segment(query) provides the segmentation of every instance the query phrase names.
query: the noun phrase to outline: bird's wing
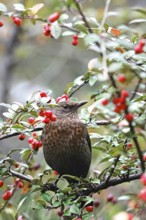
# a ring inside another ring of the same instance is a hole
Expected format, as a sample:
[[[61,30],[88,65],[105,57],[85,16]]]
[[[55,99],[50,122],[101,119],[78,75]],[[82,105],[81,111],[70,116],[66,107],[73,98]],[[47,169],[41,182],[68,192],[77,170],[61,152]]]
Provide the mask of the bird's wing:
[[[91,141],[87,130],[86,139],[90,150],[91,152]]]

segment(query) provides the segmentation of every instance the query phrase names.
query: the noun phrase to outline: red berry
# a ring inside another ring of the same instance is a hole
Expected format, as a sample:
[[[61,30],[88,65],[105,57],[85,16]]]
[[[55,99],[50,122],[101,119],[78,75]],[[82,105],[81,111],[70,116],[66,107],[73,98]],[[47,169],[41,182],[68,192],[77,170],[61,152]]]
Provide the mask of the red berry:
[[[60,210],[57,211],[58,216],[61,216],[59,217],[63,216],[63,212]]]
[[[109,194],[107,197],[107,202],[112,202],[114,198],[114,195],[113,194]]]
[[[78,35],[74,34],[76,35],[73,35],[73,39],[76,40],[78,40]]]
[[[138,54],[143,52],[143,47],[140,45],[136,45],[134,48],[135,53]]]
[[[131,149],[133,145],[132,143],[128,143],[126,146],[126,149]]]
[[[32,133],[33,137],[37,137],[37,133],[35,132]]]
[[[58,175],[59,174],[58,171],[53,171],[54,175]]]
[[[146,185],[146,173],[142,174],[142,175],[140,179],[143,185]]]
[[[52,121],[54,121],[54,123],[57,119],[58,118],[54,115],[52,115],[51,120]]]
[[[46,124],[50,123],[50,118],[46,118],[48,117],[45,118],[41,121]],[[51,120],[52,120],[52,119],[51,118]]]
[[[33,150],[37,151],[39,147],[38,144],[38,143],[35,139],[32,143],[32,145],[31,145]]]
[[[124,164],[123,163],[122,168],[123,170],[127,170],[127,166]]]
[[[43,145],[41,141],[38,141],[37,145],[38,143],[38,147],[42,147]]]
[[[99,207],[100,203],[100,200],[98,199],[97,198],[94,202],[94,207],[97,207],[95,208]]]
[[[53,115],[52,111],[49,110],[44,113],[46,117],[51,119],[52,117],[52,113]]]
[[[28,140],[28,143],[31,144],[32,144],[32,143],[34,140],[31,136]]]
[[[144,188],[138,193],[138,197],[142,200],[146,202],[146,187]]]
[[[4,24],[3,21],[0,21],[0,26],[1,28]]]
[[[45,115],[45,111],[42,109],[41,109],[38,114],[40,114],[38,115],[44,117]]]
[[[73,46],[77,46],[78,44],[78,40],[73,40],[72,43]]]
[[[145,43],[145,40],[144,39],[140,39],[139,44],[140,47],[144,47]]]
[[[88,212],[92,212],[93,210],[93,206],[86,206],[86,211]]]
[[[16,185],[17,184],[20,182],[20,178],[16,178],[14,181]]]
[[[34,124],[35,120],[33,117],[30,117],[28,120],[28,121],[30,124]]]
[[[19,181],[21,182],[18,182],[17,187],[19,188],[23,188],[23,184],[24,186],[23,182]]]
[[[45,91],[41,91],[40,93],[40,97],[47,97],[47,93]]]
[[[52,14],[48,17],[49,22],[52,22],[50,23],[57,21],[59,19],[60,15],[58,12],[56,12]]]
[[[107,99],[103,99],[101,102],[102,105],[107,105],[109,102],[109,100]]]
[[[24,140],[26,136],[24,135],[26,134],[21,134],[18,136],[19,140]]]
[[[1,179],[0,181],[0,186],[1,188],[4,184],[4,183]]]
[[[126,120],[130,122],[133,121],[134,117],[135,116],[131,113],[129,113],[125,115]]]
[[[146,153],[144,153],[143,156],[143,160],[146,161]]]
[[[118,80],[120,83],[124,83],[126,80],[126,79],[125,75],[122,74],[118,76]]]
[[[9,190],[5,192],[2,197],[4,201],[5,200],[9,200],[10,199],[12,195],[12,191],[10,190]]]
[[[128,220],[133,220],[134,216],[132,213],[128,213]]]
[[[17,26],[21,26],[22,22],[22,19],[18,17],[13,17],[13,21]]]
[[[129,97],[129,92],[126,90],[122,90],[121,93],[121,97],[124,98],[125,98]]]

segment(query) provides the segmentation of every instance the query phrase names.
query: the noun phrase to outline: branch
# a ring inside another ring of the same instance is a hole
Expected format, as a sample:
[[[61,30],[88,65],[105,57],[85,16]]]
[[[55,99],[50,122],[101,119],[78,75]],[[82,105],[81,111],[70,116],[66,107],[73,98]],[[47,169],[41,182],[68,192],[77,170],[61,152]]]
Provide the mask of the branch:
[[[115,158],[114,163],[111,168],[110,173],[105,182],[108,182],[112,176],[112,174],[113,174],[118,162],[121,155],[119,155]]]
[[[6,139],[12,137],[17,136],[22,133],[29,132],[40,131],[44,129],[41,127],[37,127],[39,128],[35,128],[32,130],[26,130],[22,132],[15,132],[11,134],[3,135],[0,137],[0,140]]]
[[[81,88],[88,83],[88,80],[84,80],[86,81],[83,81],[83,83],[76,87],[69,95],[69,97],[70,97],[75,93]]]
[[[104,11],[104,15],[101,23],[101,31],[103,29],[107,16],[108,11],[110,3],[111,0],[107,0],[106,3]]]
[[[78,0],[74,0],[74,2],[82,18],[82,19],[84,22],[90,33],[94,33],[93,32],[86,18],[86,17],[82,11],[82,10],[79,3],[76,1]]]

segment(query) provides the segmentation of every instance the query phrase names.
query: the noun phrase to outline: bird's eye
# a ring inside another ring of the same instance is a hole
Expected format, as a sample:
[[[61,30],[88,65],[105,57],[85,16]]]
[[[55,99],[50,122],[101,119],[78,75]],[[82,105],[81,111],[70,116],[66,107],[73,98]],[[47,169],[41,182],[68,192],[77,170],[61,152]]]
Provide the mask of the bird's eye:
[[[64,109],[67,109],[67,106],[64,106]]]

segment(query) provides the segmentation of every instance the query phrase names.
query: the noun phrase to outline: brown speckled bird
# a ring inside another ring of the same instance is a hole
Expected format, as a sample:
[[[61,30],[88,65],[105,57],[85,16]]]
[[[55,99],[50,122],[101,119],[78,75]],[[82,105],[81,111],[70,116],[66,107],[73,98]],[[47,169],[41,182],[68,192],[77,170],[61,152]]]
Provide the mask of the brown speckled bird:
[[[53,114],[57,115],[57,119],[55,122],[51,122],[45,125],[42,134],[42,139],[44,155],[46,161],[49,166],[54,170],[58,171],[60,175],[66,174],[75,176],[80,177],[86,177],[90,166],[91,160],[91,144],[87,129],[85,125],[81,121],[78,116],[77,111],[78,108],[87,103],[87,102],[83,101],[78,103],[70,101],[65,101],[58,103],[58,106],[53,109]]]

